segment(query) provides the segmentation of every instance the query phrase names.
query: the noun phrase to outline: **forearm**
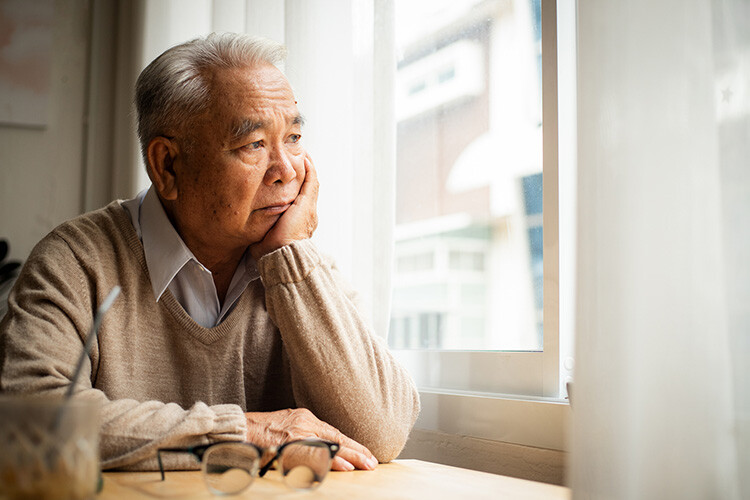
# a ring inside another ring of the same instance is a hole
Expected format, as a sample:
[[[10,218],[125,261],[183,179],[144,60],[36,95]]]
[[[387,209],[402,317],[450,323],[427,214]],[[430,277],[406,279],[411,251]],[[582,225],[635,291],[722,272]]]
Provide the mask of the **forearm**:
[[[100,446],[103,469],[122,468],[133,470],[157,470],[156,452],[159,447],[184,447],[220,441],[245,439],[247,430],[246,420],[242,409],[236,405],[217,405],[211,406],[198,402],[188,409],[184,409],[177,404],[154,401],[141,402],[126,399],[110,401],[100,391],[88,390],[77,396],[99,400],[101,405],[101,425]],[[189,456],[171,454],[164,457],[166,469],[188,468],[196,462]]]
[[[92,388],[88,376],[79,382],[74,398],[97,402],[99,409],[100,441],[100,453],[103,469],[124,468],[135,470],[157,470],[156,451],[158,447],[180,447],[227,440],[244,440],[247,433],[247,424],[242,408],[231,404],[209,406],[201,402],[197,402],[187,410],[178,404],[155,401],[140,402],[133,399],[119,399],[111,400],[100,390]],[[24,358],[17,353],[12,357],[6,358],[2,375],[2,390],[7,393],[33,394],[61,398],[71,381],[60,374],[70,370],[51,370],[45,374],[45,369],[52,367],[49,363],[29,361],[27,357],[24,368],[19,361]],[[165,465],[167,469],[190,468],[194,462],[181,455],[168,455]]]
[[[259,267],[266,287],[267,308],[272,319],[279,328],[290,359],[295,397],[298,404],[310,408],[315,415],[371,449],[379,460],[388,461],[396,457],[402,448],[419,410],[418,395],[409,375],[392,357],[383,343],[372,334],[360,315],[333,268],[322,260],[310,241],[303,241],[283,248],[260,261]]]

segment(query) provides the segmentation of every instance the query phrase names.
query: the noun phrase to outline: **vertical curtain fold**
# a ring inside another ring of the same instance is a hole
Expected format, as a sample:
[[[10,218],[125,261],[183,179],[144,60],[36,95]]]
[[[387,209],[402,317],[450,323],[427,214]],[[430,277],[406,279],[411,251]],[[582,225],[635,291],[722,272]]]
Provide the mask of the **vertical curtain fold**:
[[[750,498],[750,267],[747,262],[750,250],[750,2],[735,0],[712,0],[712,13],[715,95],[719,153],[719,169],[721,200],[723,258],[726,280],[725,284],[732,371],[737,464],[740,498]]]
[[[304,139],[315,163],[321,184],[318,210],[320,223],[314,239],[325,252],[334,256],[345,277],[359,293],[361,308],[379,335],[386,337],[390,310],[390,285],[395,196],[395,129],[393,123],[393,91],[383,74],[395,71],[393,44],[375,46],[375,29],[389,28],[387,18],[391,0],[356,0],[342,3],[334,0],[286,0],[286,44],[289,50],[286,70],[307,121]],[[336,29],[320,28],[334,25]]]
[[[739,498],[740,477],[747,476],[736,465],[746,463],[747,434],[742,431],[742,406],[747,402],[748,290],[747,265],[732,256],[748,255],[749,230],[747,195],[750,186],[747,65],[729,63],[735,73],[728,92],[718,87],[728,61],[747,61],[750,45],[741,38],[747,30],[745,18],[727,15],[727,10],[748,10],[738,1],[660,1],[605,2],[580,0],[578,6],[578,171],[577,354],[571,481],[576,499]],[[727,94],[735,97],[732,120],[721,116]],[[718,37],[734,34],[735,46],[717,43]]]

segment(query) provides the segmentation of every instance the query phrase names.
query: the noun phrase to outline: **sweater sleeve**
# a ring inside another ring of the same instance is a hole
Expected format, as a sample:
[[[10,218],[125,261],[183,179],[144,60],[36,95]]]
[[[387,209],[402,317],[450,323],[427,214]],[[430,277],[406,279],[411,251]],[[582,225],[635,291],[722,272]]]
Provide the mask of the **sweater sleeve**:
[[[53,234],[41,241],[25,265],[9,297],[8,312],[0,324],[0,391],[7,393],[32,393],[58,396],[63,394],[71,382],[75,367],[93,318],[93,312],[114,283],[93,285],[63,239]],[[246,434],[246,419],[239,405],[208,405],[199,402],[187,409],[173,403],[127,399],[112,400],[92,385],[92,365],[96,366],[97,357],[94,352],[86,361],[76,388],[76,397],[98,401],[100,405],[100,450],[103,468],[156,469],[156,448],[161,447],[178,447],[222,440],[243,440]],[[167,468],[181,468],[190,466],[185,457],[169,454]],[[117,313],[113,306],[101,328],[117,326]]]
[[[279,329],[290,360],[294,395],[298,405],[309,409],[320,419],[336,427],[346,435],[368,447],[382,463],[397,458],[420,411],[418,393],[407,371],[394,359],[381,339],[372,334],[355,307],[351,293],[345,286],[336,268],[320,255],[311,240],[302,240],[281,248],[261,258],[258,265],[266,292],[267,310]]]

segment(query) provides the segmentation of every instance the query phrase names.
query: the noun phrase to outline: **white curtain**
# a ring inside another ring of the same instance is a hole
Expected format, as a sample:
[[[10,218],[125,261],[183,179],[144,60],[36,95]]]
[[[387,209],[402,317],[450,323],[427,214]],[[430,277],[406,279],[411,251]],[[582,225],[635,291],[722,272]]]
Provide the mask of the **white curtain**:
[[[335,258],[339,268],[358,293],[360,308],[380,336],[386,336],[390,314],[390,289],[392,246],[381,242],[390,242],[395,218],[395,128],[393,116],[392,89],[375,83],[395,71],[395,53],[386,31],[391,28],[387,16],[391,9],[390,0],[286,0],[285,17],[285,43],[289,52],[286,71],[306,120],[304,142],[315,163],[321,185],[318,206],[319,226],[313,239],[322,250]],[[375,44],[376,28],[382,43]]]
[[[633,0],[626,2],[578,0],[578,219],[576,375],[574,388],[571,484],[575,498],[608,499],[715,499],[750,498],[750,432],[750,264],[750,150],[750,3],[742,0]]]

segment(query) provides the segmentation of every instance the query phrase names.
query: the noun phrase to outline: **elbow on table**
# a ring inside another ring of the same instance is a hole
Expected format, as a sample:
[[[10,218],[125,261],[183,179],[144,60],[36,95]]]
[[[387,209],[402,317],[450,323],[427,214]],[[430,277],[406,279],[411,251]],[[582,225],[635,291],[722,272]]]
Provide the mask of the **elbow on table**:
[[[414,405],[409,415],[398,418],[384,418],[377,423],[371,431],[366,433],[366,439],[362,442],[373,453],[380,463],[387,463],[397,458],[405,446],[413,426],[416,421],[420,409],[418,395],[414,398]]]
[[[381,432],[374,436],[370,437],[365,444],[368,448],[375,456],[379,463],[387,463],[397,458],[403,449],[407,441],[411,426],[406,429],[394,429],[387,425]]]

